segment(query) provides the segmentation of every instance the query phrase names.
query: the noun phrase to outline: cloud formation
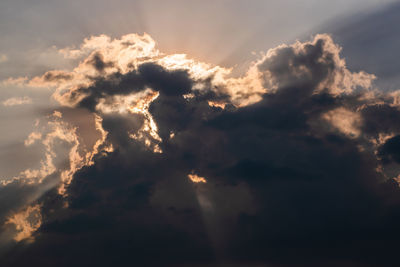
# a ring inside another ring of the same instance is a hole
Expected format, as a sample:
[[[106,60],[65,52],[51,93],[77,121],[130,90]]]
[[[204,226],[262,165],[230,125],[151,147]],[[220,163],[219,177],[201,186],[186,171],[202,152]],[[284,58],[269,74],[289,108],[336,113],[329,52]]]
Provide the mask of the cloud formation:
[[[48,129],[35,130],[24,142],[28,147],[41,141],[45,148],[46,158],[42,166],[53,166],[50,171],[15,179],[3,186],[2,191],[25,188],[23,181],[30,179],[29,186],[48,184],[41,193],[1,213],[6,224],[14,223],[18,244],[5,252],[3,259],[5,266],[23,266],[29,264],[40,266],[129,266],[175,266],[229,264],[240,266],[262,265],[281,266],[323,266],[332,265],[355,266],[383,266],[397,263],[397,241],[400,234],[399,156],[400,117],[398,92],[386,93],[373,88],[374,75],[363,72],[350,72],[340,54],[340,47],[327,35],[318,35],[311,41],[279,46],[268,51],[241,77],[231,77],[231,70],[190,59],[185,55],[166,55],[158,50],[150,36],[131,34],[114,40],[104,35],[87,39],[79,49],[67,48],[60,51],[67,57],[81,58],[79,65],[71,71],[50,71],[25,83],[54,88],[54,98],[64,107],[49,117]],[[67,158],[56,166],[56,140],[67,143]],[[40,207],[40,226],[26,220],[27,207]]]
[[[11,224],[15,225],[16,229],[18,232],[14,238],[17,242],[28,239],[32,237],[32,233],[38,230],[41,224],[40,205],[36,205],[34,206],[29,206],[24,210],[19,213],[14,214],[7,219],[6,224]]]
[[[10,106],[23,105],[30,104],[32,103],[32,99],[30,97],[24,96],[26,97],[14,97],[7,99],[3,101],[3,106],[9,107]]]

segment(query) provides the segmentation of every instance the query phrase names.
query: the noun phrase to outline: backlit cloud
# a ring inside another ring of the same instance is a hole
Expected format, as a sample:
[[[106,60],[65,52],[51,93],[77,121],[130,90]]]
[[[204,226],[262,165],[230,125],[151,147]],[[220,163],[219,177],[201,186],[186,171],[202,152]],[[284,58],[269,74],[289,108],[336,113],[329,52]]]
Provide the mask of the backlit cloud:
[[[0,215],[5,228],[14,226],[14,240],[19,242],[11,254],[25,256],[12,258],[11,263],[50,266],[65,264],[58,253],[68,251],[68,264],[109,265],[150,265],[187,266],[195,263],[240,262],[244,266],[254,263],[286,265],[291,266],[294,262],[309,266],[323,266],[343,262],[353,262],[359,265],[397,261],[396,246],[399,233],[400,190],[398,183],[400,172],[400,113],[398,92],[386,93],[373,87],[375,76],[362,71],[351,72],[340,54],[341,48],[326,34],[317,35],[309,41],[281,45],[261,55],[241,77],[233,77],[232,70],[192,59],[187,55],[162,53],[149,35],[129,34],[116,39],[103,35],[86,38],[81,46],[61,49],[60,54],[79,61],[73,70],[50,70],[39,76],[19,80],[26,86],[50,88],[61,107],[50,111],[24,140],[26,150],[40,145],[45,153],[40,167],[27,169],[14,178],[3,181],[3,192],[32,191],[31,196],[5,208]],[[36,242],[27,244],[33,235]]]
[[[34,206],[29,206],[25,209],[17,213],[10,216],[6,222],[6,224],[12,224],[15,226],[17,233],[14,238],[16,242],[30,238],[35,231],[37,231],[41,224],[40,205],[36,205]]]

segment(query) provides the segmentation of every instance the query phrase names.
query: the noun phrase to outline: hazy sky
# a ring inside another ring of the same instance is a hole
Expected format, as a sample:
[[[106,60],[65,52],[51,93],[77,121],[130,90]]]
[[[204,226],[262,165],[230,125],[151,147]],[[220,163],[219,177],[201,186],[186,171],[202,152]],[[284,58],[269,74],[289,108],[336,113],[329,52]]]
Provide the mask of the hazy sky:
[[[169,1],[156,0],[136,1],[121,0],[111,1],[100,0],[68,1],[36,0],[32,1],[4,0],[0,4],[0,31],[3,36],[0,41],[0,52],[8,57],[8,62],[0,65],[0,78],[17,75],[34,75],[53,67],[65,65],[60,58],[53,54],[52,46],[62,47],[80,44],[84,38],[93,35],[105,34],[115,37],[130,33],[148,33],[155,39],[162,50],[168,52],[188,53],[192,56],[209,62],[231,66],[247,60],[252,51],[264,51],[284,42],[299,38],[321,25],[338,17],[357,16],[369,10],[384,7],[391,0],[342,0],[336,1],[302,0],[293,1],[263,0],[242,1],[234,0],[200,1],[175,0]]]

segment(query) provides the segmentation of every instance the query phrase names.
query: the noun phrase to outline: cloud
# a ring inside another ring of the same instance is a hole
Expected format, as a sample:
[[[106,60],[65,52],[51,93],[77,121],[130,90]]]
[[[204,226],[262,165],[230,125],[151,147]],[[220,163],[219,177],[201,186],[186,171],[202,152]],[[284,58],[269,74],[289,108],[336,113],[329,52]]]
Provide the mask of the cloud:
[[[73,125],[67,121],[71,119],[71,111],[64,110],[65,116],[59,111],[55,111],[44,119],[35,123],[37,129],[30,134],[24,142],[25,146],[41,146],[44,150],[43,158],[40,162],[39,168],[29,168],[22,171],[17,175],[8,179],[0,181],[0,189],[5,201],[10,201],[10,203],[4,206],[0,212],[0,220],[4,225],[5,233],[14,232],[13,239],[17,241],[32,240],[34,232],[40,227],[40,223],[35,218],[41,218],[41,210],[39,207],[38,199],[46,192],[51,189],[56,191],[59,196],[66,196],[65,188],[71,181],[75,172],[85,166],[89,166],[94,164],[93,157],[100,152],[103,151],[103,147],[107,134],[101,127],[101,118],[91,115],[91,118],[86,118],[87,114],[78,110],[80,121],[73,117]],[[88,140],[85,125],[93,123],[90,135],[94,140]],[[104,147],[105,151],[111,152],[113,147]],[[0,235],[0,240],[6,239],[6,234]],[[10,225],[15,225],[15,230],[10,230]],[[30,214],[34,211],[34,218]],[[32,211],[30,207],[35,207]],[[80,126],[80,130],[76,125]]]
[[[26,97],[13,97],[3,101],[3,106],[10,107],[10,106],[23,105],[30,104],[32,103],[32,99],[30,97],[24,96]]]
[[[24,142],[25,146],[29,146],[35,143],[36,141],[41,139],[42,138],[42,134],[39,132],[32,132]]]
[[[360,129],[361,124],[362,126],[361,117],[358,113],[347,110],[342,107],[334,110],[329,111],[322,116],[325,119],[330,122],[331,125],[336,128],[344,134],[348,135],[351,137],[357,137],[361,134]]]
[[[288,87],[295,85],[306,85],[310,90],[313,89],[311,93],[315,93],[319,91],[328,90],[330,94],[350,93],[357,87],[369,88],[376,76],[364,72],[354,73],[350,72],[346,67],[346,61],[339,56],[341,48],[335,44],[329,35],[317,35],[312,42],[297,42],[291,46],[282,45],[274,49],[269,50],[264,58],[257,64],[263,78],[263,82],[266,87],[273,89]]]
[[[20,77],[16,78],[11,77],[9,78],[4,80],[3,79],[2,84],[6,86],[12,85],[10,86],[24,86],[28,80],[28,77]]]
[[[188,174],[188,178],[194,183],[205,183],[207,182],[205,178],[203,177],[201,177],[195,174]]]
[[[398,138],[400,134],[398,92],[386,93],[373,88],[374,75],[349,70],[340,54],[341,49],[328,34],[317,35],[310,41],[282,45],[268,51],[241,77],[229,76],[231,70],[193,60],[184,55],[165,55],[157,49],[151,36],[130,34],[114,40],[104,35],[86,39],[80,47],[64,50],[67,56],[81,56],[80,64],[71,71],[50,71],[26,82],[42,83],[55,88],[54,97],[63,107],[48,117],[47,128],[37,128],[24,142],[30,146],[44,144],[46,156],[42,168],[51,167],[51,171],[31,170],[3,187],[4,192],[12,192],[12,188],[24,188],[23,181],[35,181],[29,186],[47,185],[46,189],[36,196],[7,208],[0,214],[4,222],[12,220],[15,214],[26,214],[27,207],[40,207],[41,227],[17,227],[17,233],[25,238],[34,237],[35,242],[29,244],[22,239],[4,258],[5,265],[68,266],[72,265],[123,266],[135,264],[141,266],[215,264],[219,262],[234,263],[240,266],[262,265],[311,266],[342,265],[357,266],[370,264],[380,266],[398,264],[397,249],[400,204]]]
[[[19,213],[14,214],[6,220],[6,224],[14,224],[18,233],[15,236],[15,241],[19,242],[19,241],[31,238],[32,234],[37,231],[41,224],[40,205],[36,205],[34,206],[30,206],[24,210]]]

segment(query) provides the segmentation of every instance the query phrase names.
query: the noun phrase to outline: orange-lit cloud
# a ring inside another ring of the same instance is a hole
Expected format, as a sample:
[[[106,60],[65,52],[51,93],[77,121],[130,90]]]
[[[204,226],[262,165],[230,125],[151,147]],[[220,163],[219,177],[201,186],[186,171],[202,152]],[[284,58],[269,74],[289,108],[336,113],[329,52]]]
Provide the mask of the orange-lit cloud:
[[[211,120],[220,113],[233,117],[243,111],[243,118],[235,118],[246,127],[258,123],[255,128],[273,132],[292,127],[319,137],[327,133],[341,134],[352,141],[366,137],[361,145],[365,151],[372,148],[377,155],[380,146],[396,135],[397,131],[380,132],[375,136],[363,132],[366,122],[362,113],[373,105],[384,103],[395,109],[399,106],[399,92],[394,92],[383,96],[368,90],[376,76],[362,72],[353,73],[347,69],[345,60],[340,57],[340,49],[328,35],[318,35],[311,41],[279,46],[269,50],[251,65],[242,77],[232,77],[232,70],[192,59],[184,54],[165,54],[157,49],[155,41],[148,35],[130,34],[114,39],[104,35],[87,38],[79,48],[66,48],[59,50],[65,57],[81,60],[73,70],[50,70],[32,79],[24,78],[6,79],[3,83],[31,87],[45,87],[54,90],[53,97],[62,107],[51,115],[27,137],[24,143],[28,148],[35,144],[43,145],[45,151],[39,168],[28,168],[11,179],[1,182],[4,187],[13,183],[36,185],[44,183],[49,176],[58,177],[57,183],[51,184],[63,198],[68,196],[68,188],[77,172],[96,163],[96,157],[122,148],[109,137],[114,133],[107,128],[106,119],[139,117],[137,127],[122,128],[129,142],[143,143],[147,153],[161,157],[167,154],[169,142],[178,144],[188,138],[193,143],[205,143],[187,154],[196,154],[198,150],[209,149],[229,138],[229,131],[224,132],[223,127],[213,131],[202,126],[207,122],[219,124]],[[65,107],[72,109],[86,109],[94,119],[93,127],[100,136],[89,147],[85,146],[76,126],[66,122],[63,111]],[[22,212],[12,215],[8,221],[14,224],[19,232],[15,238],[19,241],[27,238],[39,227],[40,223],[28,223],[27,219],[31,213],[40,211],[39,206],[32,206],[32,200]],[[175,123],[175,117],[163,125],[157,121],[157,113],[150,108],[165,105],[157,112],[170,120],[170,113],[176,106],[185,107],[175,113],[191,112],[195,114],[188,123],[181,127],[163,129],[167,123]],[[205,177],[192,173],[187,175],[188,179],[195,184],[210,184]],[[200,195],[199,200],[202,206],[212,207],[211,200]],[[254,110],[261,113],[255,119],[246,107],[257,103]],[[223,165],[224,148],[214,152],[221,155],[215,166]],[[323,95],[328,96],[330,106],[324,106],[319,103]],[[264,110],[257,110],[261,105],[279,113],[271,115]],[[60,143],[67,146],[67,151],[61,154],[57,152]],[[9,106],[18,101],[10,99],[2,103]],[[379,165],[376,172],[384,173],[386,169]],[[171,88],[162,88],[168,81],[172,84]],[[280,173],[280,166],[270,172]],[[263,137],[266,132],[261,132],[255,139]],[[231,162],[242,161],[247,161],[239,157]],[[356,89],[362,89],[358,97],[355,93]],[[198,137],[197,127],[203,131]],[[295,136],[298,132],[292,132],[288,136]],[[214,135],[223,137],[213,140]],[[58,163],[61,157],[64,165]],[[350,100],[345,98],[354,94]],[[234,176],[235,171],[228,174]],[[295,126],[289,124],[294,121]],[[207,117],[210,112],[213,116]]]
[[[193,174],[188,174],[188,178],[194,183],[207,183],[206,179],[203,177],[196,175],[198,174],[191,173]]]
[[[16,235],[14,236],[14,240],[18,242],[24,240],[31,238],[32,234],[41,226],[42,221],[42,217],[40,211],[40,205],[36,204],[37,205],[30,206],[17,213],[10,215],[5,223],[9,225],[11,224],[15,226],[16,231]]]
[[[323,114],[323,119],[327,120],[332,126],[344,134],[350,137],[354,138],[358,137],[361,133],[362,118],[361,115],[356,112],[351,111],[342,107],[335,109]]]

